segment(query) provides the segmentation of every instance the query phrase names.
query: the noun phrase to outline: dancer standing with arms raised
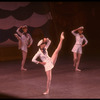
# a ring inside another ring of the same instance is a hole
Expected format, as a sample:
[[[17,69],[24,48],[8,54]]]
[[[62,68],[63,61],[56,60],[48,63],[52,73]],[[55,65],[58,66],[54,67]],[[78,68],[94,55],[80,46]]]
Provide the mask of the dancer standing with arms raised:
[[[21,64],[21,69],[22,71],[26,71],[28,69],[24,68],[24,67],[27,56],[28,48],[32,45],[33,41],[32,37],[31,36],[27,31],[28,31],[28,29],[27,25],[23,25],[25,26],[21,26],[17,29],[16,33],[17,31],[18,34],[14,34],[15,36],[18,40],[19,45],[19,49],[21,49],[22,53],[22,58],[23,56]],[[23,31],[23,33],[20,32],[20,29],[24,30]],[[17,35],[19,34],[20,36]]]
[[[76,38],[76,42],[73,48],[72,49],[73,55],[73,59],[74,63],[73,66],[75,67],[75,71],[82,71],[79,69],[79,65],[82,53],[82,46],[83,48],[86,44],[87,46],[88,41],[83,34],[83,31],[84,27],[82,26],[76,29],[71,32],[75,37]],[[85,42],[86,43],[82,44],[84,39]],[[76,34],[76,32],[77,32],[77,33]]]
[[[54,68],[57,58],[58,58],[58,54],[62,47],[62,45],[64,38],[64,32],[62,32],[60,37],[60,41],[57,47],[52,56],[53,57],[49,57],[48,52],[47,50],[51,43],[51,39],[50,41],[49,38],[45,38],[39,41],[38,43],[39,49],[37,53],[36,53],[32,59],[32,63],[33,62],[37,64],[40,64],[44,66],[47,78],[47,88],[45,92],[42,94],[48,94],[49,92],[51,82],[52,76],[52,69]],[[42,61],[41,62],[36,60],[39,56]]]

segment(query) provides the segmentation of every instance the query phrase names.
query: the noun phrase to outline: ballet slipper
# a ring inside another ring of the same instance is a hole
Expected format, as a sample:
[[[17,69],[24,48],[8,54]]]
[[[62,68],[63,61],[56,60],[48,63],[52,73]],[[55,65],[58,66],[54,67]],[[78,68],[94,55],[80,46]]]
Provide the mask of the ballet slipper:
[[[49,94],[49,91],[47,91],[42,94],[46,95]]]
[[[61,35],[61,39],[64,39],[64,32],[62,32]]]

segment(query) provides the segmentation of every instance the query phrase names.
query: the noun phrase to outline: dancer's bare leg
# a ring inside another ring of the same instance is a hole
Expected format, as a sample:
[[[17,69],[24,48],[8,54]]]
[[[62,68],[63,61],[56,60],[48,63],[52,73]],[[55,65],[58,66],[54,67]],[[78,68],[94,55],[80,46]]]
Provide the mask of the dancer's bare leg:
[[[64,32],[62,32],[60,37],[60,41],[57,48],[56,49],[53,54],[51,58],[53,62],[54,66],[58,57],[59,51],[61,50],[63,41],[64,39]]]
[[[53,62],[53,64],[55,64],[58,56],[58,54],[61,49],[63,40],[64,40],[64,32],[62,32],[60,37],[60,41],[57,48],[54,52],[51,58]],[[46,72],[47,78],[47,89],[45,93],[44,91],[44,94],[48,94],[49,92],[49,90],[51,82],[52,74],[52,70],[50,70]]]
[[[77,53],[73,52],[73,62],[74,62],[73,66],[76,67],[77,57]]]
[[[44,95],[49,94],[49,91],[51,82],[52,74],[52,70],[48,70],[50,71],[46,71],[47,81],[47,87],[45,88],[47,88],[45,92],[42,94],[46,94]]]
[[[20,49],[22,44],[21,38],[17,35],[19,34],[14,33],[16,34],[14,34],[15,36],[18,40],[18,49]]]
[[[22,71],[26,71],[27,69],[24,68],[25,63],[27,55],[27,52],[23,51],[22,52],[22,56],[23,56],[21,65],[21,69]]]
[[[81,56],[82,55],[78,53],[77,59],[76,66],[75,70],[78,71],[82,71],[78,68],[79,66],[80,60]]]

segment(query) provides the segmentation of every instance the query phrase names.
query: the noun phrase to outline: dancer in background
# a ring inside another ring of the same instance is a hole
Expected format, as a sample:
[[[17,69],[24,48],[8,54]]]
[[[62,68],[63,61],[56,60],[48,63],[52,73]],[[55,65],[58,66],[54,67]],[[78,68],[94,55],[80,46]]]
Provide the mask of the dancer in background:
[[[37,64],[40,64],[44,66],[47,78],[47,88],[45,92],[42,94],[48,94],[49,93],[50,83],[51,85],[52,73],[52,69],[54,68],[56,61],[58,57],[58,54],[62,47],[62,45],[64,38],[64,32],[62,32],[60,37],[60,41],[57,48],[56,49],[53,54],[52,57],[49,57],[48,52],[47,50],[50,44],[51,44],[51,40],[48,39],[50,38],[45,38],[39,41],[37,46],[39,46],[39,50],[38,51],[34,56],[32,59],[32,63],[33,62]],[[39,56],[42,61],[38,61],[36,60]]]
[[[22,52],[22,58],[23,56],[21,64],[21,69],[22,71],[26,71],[28,69],[24,68],[24,67],[27,55],[28,49],[32,44],[33,42],[33,40],[30,34],[26,32],[28,31],[28,29],[27,25],[23,25],[25,26],[21,26],[17,29],[16,33],[17,31],[18,34],[14,34],[17,39],[18,39],[18,45],[20,50],[21,48]],[[24,30],[23,31],[23,33],[20,32],[20,29]],[[20,36],[17,35],[19,34]]]
[[[87,46],[88,41],[83,34],[83,31],[84,27],[82,26],[76,29],[71,32],[75,37],[76,38],[76,42],[73,48],[72,49],[73,55],[73,59],[74,63],[73,66],[75,67],[75,71],[82,71],[78,68],[79,66],[80,60],[82,53],[82,46],[83,48],[86,44]],[[83,41],[84,39],[85,43],[83,45]],[[77,33],[76,34],[76,32],[77,32]]]

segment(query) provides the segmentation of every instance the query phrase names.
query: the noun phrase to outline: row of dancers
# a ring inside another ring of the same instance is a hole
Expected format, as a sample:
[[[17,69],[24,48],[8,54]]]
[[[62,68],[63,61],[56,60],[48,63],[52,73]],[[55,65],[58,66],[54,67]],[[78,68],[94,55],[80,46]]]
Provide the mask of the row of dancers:
[[[49,94],[50,87],[52,76],[52,70],[54,67],[58,57],[58,55],[62,47],[63,42],[64,38],[65,40],[64,33],[63,31],[60,36],[60,40],[56,49],[52,55],[51,58],[48,54],[48,49],[51,43],[51,40],[49,38],[45,38],[45,37],[39,41],[37,45],[39,48],[39,49],[35,55],[33,56],[32,61],[33,62],[37,64],[39,64],[43,65],[46,73],[47,79],[46,91],[42,94]],[[22,71],[26,71],[28,69],[24,68],[24,67],[27,56],[28,50],[28,48],[32,45],[33,41],[32,37],[31,36],[28,32],[28,28],[27,25],[23,25],[25,26],[21,26],[15,31],[18,33],[14,34],[15,36],[18,40],[19,49],[21,49],[23,58],[22,57],[21,68]],[[73,66],[75,67],[75,71],[82,71],[79,68],[80,59],[82,54],[82,46],[83,48],[86,44],[87,46],[88,41],[83,34],[84,27],[82,26],[78,28],[74,30],[73,29],[71,33],[75,36],[76,40],[76,42],[72,49],[73,55],[73,62],[74,62]],[[37,60],[38,57],[42,60],[40,61]],[[20,29],[24,30],[22,31],[24,32],[20,32]],[[84,39],[85,43],[83,45],[83,41]]]

